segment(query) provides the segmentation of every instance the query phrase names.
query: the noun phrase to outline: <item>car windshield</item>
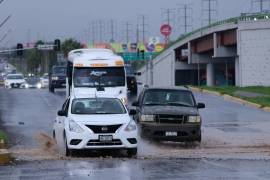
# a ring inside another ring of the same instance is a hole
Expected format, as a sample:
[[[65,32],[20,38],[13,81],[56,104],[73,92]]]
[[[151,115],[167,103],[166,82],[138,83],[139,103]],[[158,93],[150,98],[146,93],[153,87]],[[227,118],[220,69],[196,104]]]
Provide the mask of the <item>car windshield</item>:
[[[191,92],[187,91],[179,90],[170,90],[156,89],[154,90],[150,90],[146,91],[146,92],[143,99],[143,105],[162,105],[181,106],[194,107],[195,105],[195,103]]]
[[[84,98],[82,99],[74,99],[72,103],[72,107],[71,112],[73,114],[125,114],[126,112],[124,106],[120,100],[115,98]]]
[[[53,69],[53,73],[56,74],[66,74],[66,67],[54,67]]]
[[[74,71],[74,86],[77,87],[96,87],[100,85],[106,87],[125,86],[125,76],[124,67],[113,67],[105,68],[101,67],[103,68],[75,68]]]
[[[26,78],[28,79],[26,80],[28,84],[37,84],[39,82],[39,78],[33,77],[28,77],[30,78]]]
[[[20,80],[24,78],[23,77],[22,75],[9,75],[8,74],[7,79],[16,79]]]

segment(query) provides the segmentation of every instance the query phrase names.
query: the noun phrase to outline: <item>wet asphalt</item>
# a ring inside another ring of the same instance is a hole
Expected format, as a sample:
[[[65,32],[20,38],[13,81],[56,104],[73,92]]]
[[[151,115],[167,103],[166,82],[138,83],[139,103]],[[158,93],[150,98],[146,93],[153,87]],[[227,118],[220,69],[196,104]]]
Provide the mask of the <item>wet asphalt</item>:
[[[250,107],[243,106],[233,102],[226,101],[221,97],[195,93],[196,101],[206,103],[206,109],[200,111],[203,121],[202,134],[203,138],[201,144],[192,145],[169,143],[158,143],[145,140],[141,140],[139,144],[139,151],[137,159],[129,159],[122,155],[106,154],[106,157],[98,154],[93,157],[87,155],[66,159],[60,155],[57,148],[49,149],[43,148],[52,134],[53,121],[65,98],[64,91],[58,91],[54,94],[49,93],[46,89],[41,90],[33,89],[14,89],[8,90],[0,88],[0,105],[1,127],[4,128],[9,135],[10,141],[10,149],[14,154],[16,160],[13,164],[0,167],[0,179],[73,179],[78,177],[81,179],[125,179],[270,179],[270,174],[269,170],[270,164],[270,113]],[[130,102],[137,98],[132,96]]]

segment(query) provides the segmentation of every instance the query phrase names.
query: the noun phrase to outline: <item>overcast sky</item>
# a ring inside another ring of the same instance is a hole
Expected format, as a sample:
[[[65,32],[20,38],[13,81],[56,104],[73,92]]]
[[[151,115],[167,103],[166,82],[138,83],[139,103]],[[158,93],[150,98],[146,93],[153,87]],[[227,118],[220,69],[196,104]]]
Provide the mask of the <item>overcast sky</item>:
[[[93,20],[102,19],[105,25],[105,19],[112,19],[117,20],[117,40],[123,40],[123,22],[130,21],[133,25],[133,34],[135,34],[134,28],[140,14],[145,14],[147,17],[149,25],[148,30],[148,36],[155,36],[160,35],[159,28],[162,22],[162,8],[177,8],[177,4],[190,3],[193,9],[193,27],[194,29],[201,25],[202,9],[202,5],[201,0],[3,0],[5,1],[0,6],[0,19],[1,23],[9,14],[12,14],[12,18],[0,30],[0,40],[10,28],[11,31],[7,37],[0,43],[0,46],[7,45],[13,45],[19,42],[35,41],[37,39],[42,39],[50,41],[56,38],[61,38],[74,37],[81,40],[84,39],[90,39],[90,37],[86,37],[87,32],[89,34],[90,25]],[[223,19],[229,17],[238,16],[242,12],[246,12],[251,10],[251,0],[218,0],[218,15],[214,15],[219,19]],[[103,39],[108,36],[108,29],[104,25]],[[175,34],[181,33],[181,29],[174,27]],[[175,17],[174,20],[177,22]]]

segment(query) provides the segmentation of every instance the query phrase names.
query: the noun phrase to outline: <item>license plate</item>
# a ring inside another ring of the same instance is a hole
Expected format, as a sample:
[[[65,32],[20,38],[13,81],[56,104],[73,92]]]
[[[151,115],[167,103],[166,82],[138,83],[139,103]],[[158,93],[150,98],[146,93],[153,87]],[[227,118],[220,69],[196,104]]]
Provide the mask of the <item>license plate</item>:
[[[111,135],[100,135],[99,138],[100,142],[111,142],[113,138]]]
[[[166,134],[164,135],[169,136],[177,136],[177,132],[166,132]]]

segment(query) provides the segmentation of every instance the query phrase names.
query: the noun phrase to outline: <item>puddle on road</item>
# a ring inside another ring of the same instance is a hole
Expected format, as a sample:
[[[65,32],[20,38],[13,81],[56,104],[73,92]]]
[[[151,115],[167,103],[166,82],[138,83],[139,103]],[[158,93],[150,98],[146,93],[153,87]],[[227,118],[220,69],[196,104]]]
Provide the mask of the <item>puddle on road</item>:
[[[209,157],[218,156],[216,157],[227,155],[231,157],[236,157],[240,154],[246,154],[246,158],[251,155],[267,155],[270,159],[270,146],[266,144],[259,146],[251,146],[245,145],[238,146],[234,144],[229,144],[220,140],[219,138],[214,139],[212,136],[204,136],[201,143],[186,143],[164,142],[157,142],[143,139],[139,139],[138,159],[144,159],[167,158],[196,158]],[[34,137],[38,145],[36,148],[16,148],[10,150],[18,160],[24,160],[28,161],[37,160],[60,160],[64,159],[68,160],[73,159],[98,159],[123,158],[127,157],[121,153],[118,153],[118,151],[114,151],[100,152],[79,152],[72,158],[63,156],[62,150],[58,146],[53,138],[45,133],[39,133]]]

